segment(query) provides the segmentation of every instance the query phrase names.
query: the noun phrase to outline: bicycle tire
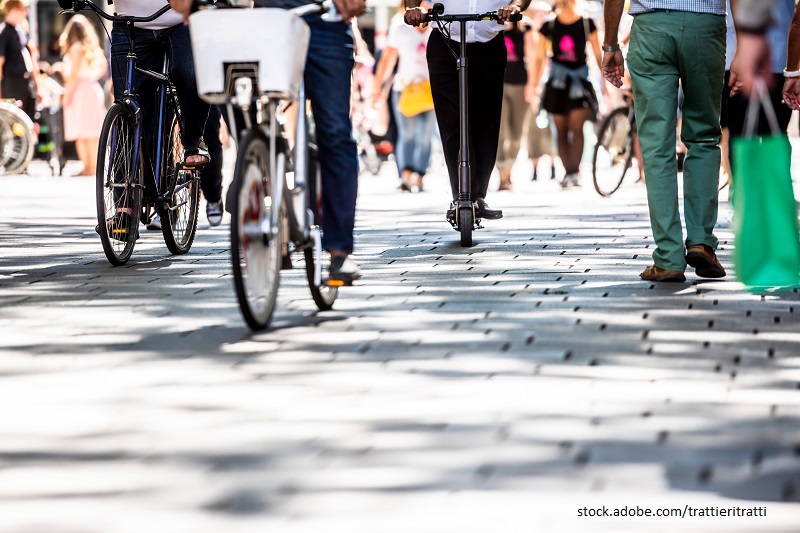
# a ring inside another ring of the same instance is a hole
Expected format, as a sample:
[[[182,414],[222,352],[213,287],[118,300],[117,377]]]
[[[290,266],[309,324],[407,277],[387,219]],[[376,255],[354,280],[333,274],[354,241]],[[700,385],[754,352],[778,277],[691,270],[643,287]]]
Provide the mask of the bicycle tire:
[[[162,232],[166,246],[171,253],[177,255],[185,254],[190,250],[197,231],[200,189],[199,171],[194,169],[178,169],[177,165],[184,159],[184,148],[180,136],[180,127],[178,115],[173,112],[169,114],[166,122],[167,126],[165,143],[163,177],[165,184],[163,191],[166,201],[158,209],[162,226]]]
[[[315,257],[313,248],[305,248],[304,253],[305,267],[308,285],[313,300],[320,311],[327,311],[333,308],[334,303],[338,295],[338,287],[329,286],[323,278],[319,286],[315,281]],[[314,217],[313,223],[321,228],[321,185],[318,162],[312,151],[309,152],[309,196],[312,207],[311,211]],[[329,260],[323,250],[321,269],[324,274],[329,268]]]
[[[246,132],[240,141],[232,185],[233,189],[231,211],[231,251],[234,285],[240,310],[247,325],[254,330],[262,330],[268,327],[275,311],[282,259],[282,237],[284,232],[280,231],[266,242],[261,231],[262,224],[269,221],[272,207],[272,188],[276,186],[275,179],[269,172],[269,140],[260,130],[251,130]]]
[[[18,174],[25,170],[33,157],[36,141],[33,122],[25,113],[14,104],[7,102],[0,102],[0,117],[2,121],[0,127],[2,138],[2,155],[0,155],[0,166],[4,174]]]
[[[474,227],[474,216],[473,209],[465,207],[459,210],[458,224],[460,233],[460,242],[462,247],[473,247],[473,240],[472,235]]]
[[[594,150],[592,165],[593,183],[596,191],[602,196],[610,196],[619,189],[627,173],[631,166],[634,148],[632,135],[633,127],[628,115],[629,107],[620,107],[611,112],[603,121],[599,130]]]
[[[121,104],[114,104],[108,112],[103,123],[99,144],[96,177],[96,201],[98,230],[105,255],[111,264],[117,266],[124,265],[131,256],[138,234],[138,226],[141,208],[143,160],[141,150],[138,153],[137,173],[133,172],[136,121],[127,107]],[[113,219],[119,206],[132,210],[125,231],[124,241],[116,238],[123,228],[106,222]]]

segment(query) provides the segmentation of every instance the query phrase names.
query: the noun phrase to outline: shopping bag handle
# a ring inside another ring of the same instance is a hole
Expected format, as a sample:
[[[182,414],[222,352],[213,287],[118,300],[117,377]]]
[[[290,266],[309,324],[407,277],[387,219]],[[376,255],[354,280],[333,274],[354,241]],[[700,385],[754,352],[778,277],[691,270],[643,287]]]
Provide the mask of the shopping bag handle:
[[[744,132],[746,137],[753,137],[758,121],[759,108],[763,108],[773,134],[776,135],[781,134],[778,122],[764,78],[758,77],[754,80],[753,90],[751,94],[744,126]]]

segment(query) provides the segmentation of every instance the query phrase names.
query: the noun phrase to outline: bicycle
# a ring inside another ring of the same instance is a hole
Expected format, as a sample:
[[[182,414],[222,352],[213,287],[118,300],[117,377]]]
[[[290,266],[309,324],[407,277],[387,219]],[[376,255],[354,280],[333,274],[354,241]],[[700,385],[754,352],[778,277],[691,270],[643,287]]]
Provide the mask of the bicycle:
[[[619,189],[632,163],[638,144],[636,123],[632,95],[627,91],[623,97],[626,104],[611,111],[602,122],[599,128],[592,163],[592,173],[595,190],[602,196],[610,196]]]
[[[97,232],[100,236],[105,254],[111,264],[117,266],[125,264],[131,255],[137,239],[139,221],[148,225],[156,215],[160,216],[163,236],[168,249],[173,254],[186,254],[190,249],[196,234],[200,188],[200,178],[198,169],[183,164],[184,149],[180,136],[182,118],[176,90],[169,77],[169,56],[165,52],[161,72],[156,72],[136,67],[137,57],[135,51],[135,24],[154,21],[171,8],[168,4],[146,18],[109,15],[88,0],[74,0],[71,8],[61,12],[78,12],[87,8],[107,21],[123,23],[127,26],[130,50],[126,57],[126,81],[122,97],[116,100],[107,113],[101,130],[96,179]],[[152,164],[153,176],[144,180],[143,136],[140,106],[133,91],[133,79],[134,71],[157,80],[157,122],[154,154]]]
[[[323,280],[323,259],[321,223],[321,185],[313,126],[302,84],[310,31],[301,16],[325,11],[324,20],[340,20],[331,1],[289,9],[250,9],[222,8],[200,10],[190,16],[190,29],[199,94],[209,103],[226,104],[232,124],[234,106],[242,110],[246,131],[238,141],[238,153],[228,202],[231,214],[231,254],[235,292],[242,316],[252,330],[268,328],[274,315],[281,269],[291,269],[291,254],[303,253],[307,281],[313,299],[319,310],[331,310],[343,283]],[[288,133],[286,121],[295,112],[297,120],[293,137]],[[240,35],[261,35],[260,40],[242,40]]]
[[[14,99],[0,100],[0,174],[18,174],[24,171],[32,159],[36,142],[35,127],[31,119],[17,105]]]
[[[435,3],[425,16],[425,22],[435,22],[442,31],[443,35],[449,35],[448,31],[444,30],[444,24],[456,22],[460,23],[460,51],[457,62],[459,78],[459,161],[458,165],[459,181],[459,188],[454,208],[454,219],[450,222],[460,234],[460,242],[462,247],[470,247],[474,244],[472,234],[475,229],[481,229],[480,219],[476,218],[475,204],[471,200],[471,174],[469,144],[468,89],[467,85],[468,77],[466,30],[466,23],[470,21],[477,21],[498,20],[497,11],[475,14],[457,14],[445,15],[443,3]],[[512,16],[511,21],[518,21],[522,18],[521,14]]]

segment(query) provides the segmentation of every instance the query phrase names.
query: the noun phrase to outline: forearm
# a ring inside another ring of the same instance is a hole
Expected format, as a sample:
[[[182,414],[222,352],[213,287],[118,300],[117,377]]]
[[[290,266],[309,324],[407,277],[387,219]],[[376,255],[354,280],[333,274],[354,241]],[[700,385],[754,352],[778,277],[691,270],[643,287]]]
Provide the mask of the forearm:
[[[529,6],[531,2],[531,0],[511,0],[508,5],[514,5],[519,7],[520,11],[521,12],[525,11]]]
[[[800,69],[800,8],[796,7],[791,23],[788,38],[787,64],[785,69],[792,71]]]
[[[618,43],[618,35],[620,22],[624,9],[624,0],[606,0],[604,4],[604,24],[605,28],[604,41],[604,45],[610,46]]]
[[[415,8],[420,6],[422,0],[404,0],[406,9],[410,9]]]
[[[764,32],[772,21],[772,8],[774,4],[774,0],[731,0],[732,13],[737,31],[758,32]]]

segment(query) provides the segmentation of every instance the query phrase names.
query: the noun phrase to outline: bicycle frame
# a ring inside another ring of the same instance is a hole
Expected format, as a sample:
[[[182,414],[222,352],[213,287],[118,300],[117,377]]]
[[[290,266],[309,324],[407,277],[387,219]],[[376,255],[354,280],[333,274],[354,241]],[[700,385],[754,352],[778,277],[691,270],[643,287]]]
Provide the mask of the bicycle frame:
[[[142,131],[141,108],[135,97],[133,83],[135,72],[154,78],[158,81],[157,92],[159,96],[157,105],[156,138],[153,163],[155,192],[158,196],[156,200],[156,205],[163,203],[164,197],[160,194],[162,180],[167,170],[164,166],[164,146],[167,94],[171,92],[168,75],[170,67],[168,53],[165,52],[160,73],[140,68],[136,65],[137,57],[135,49],[136,41],[135,36],[136,30],[134,24],[128,22],[128,30],[131,48],[126,57],[126,80],[122,98],[118,101],[130,109],[132,114],[136,119],[133,169],[136,173],[139,160],[139,152],[142,148]]]

